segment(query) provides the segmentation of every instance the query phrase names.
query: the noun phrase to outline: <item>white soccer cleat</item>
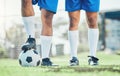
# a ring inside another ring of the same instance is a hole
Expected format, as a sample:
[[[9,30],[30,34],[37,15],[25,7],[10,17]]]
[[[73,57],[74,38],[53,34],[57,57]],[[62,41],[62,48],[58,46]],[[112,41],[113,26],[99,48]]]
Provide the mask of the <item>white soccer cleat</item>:
[[[88,64],[94,66],[94,65],[98,65],[98,61],[99,59],[93,56],[87,56],[89,57]]]

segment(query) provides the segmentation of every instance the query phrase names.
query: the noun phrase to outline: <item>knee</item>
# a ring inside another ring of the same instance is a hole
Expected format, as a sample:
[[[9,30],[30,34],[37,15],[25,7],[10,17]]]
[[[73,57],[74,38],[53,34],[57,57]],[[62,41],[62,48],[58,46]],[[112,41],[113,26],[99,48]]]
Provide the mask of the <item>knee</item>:
[[[47,20],[51,20],[53,18],[53,14],[51,12],[47,11],[45,11],[47,12],[43,14],[45,19]]]
[[[54,14],[51,12],[44,9],[40,10],[42,11],[41,18],[42,16],[42,21],[45,26],[50,26],[51,27],[52,26],[52,22],[53,16]]]
[[[78,29],[79,19],[76,17],[71,17],[70,20],[70,30],[77,30]]]
[[[88,21],[87,19],[89,27],[92,28],[96,28],[97,26],[97,18],[93,17],[88,17]]]

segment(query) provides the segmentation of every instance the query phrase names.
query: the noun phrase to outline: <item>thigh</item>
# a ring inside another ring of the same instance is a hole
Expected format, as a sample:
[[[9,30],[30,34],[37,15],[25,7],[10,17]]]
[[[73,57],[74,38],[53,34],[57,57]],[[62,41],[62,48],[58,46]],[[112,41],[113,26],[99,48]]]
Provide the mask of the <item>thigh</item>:
[[[74,18],[79,19],[80,17],[80,11],[78,10],[79,11],[69,12],[68,11],[69,18]]]
[[[101,0],[83,0],[82,5],[82,9],[89,12],[98,12],[99,11],[100,1]]]
[[[56,13],[58,4],[58,0],[53,0],[55,1],[51,0],[38,0],[38,5],[41,9],[45,9],[54,13]]]
[[[81,0],[65,0],[65,10],[69,12],[73,12],[74,11],[82,9],[81,8]]]

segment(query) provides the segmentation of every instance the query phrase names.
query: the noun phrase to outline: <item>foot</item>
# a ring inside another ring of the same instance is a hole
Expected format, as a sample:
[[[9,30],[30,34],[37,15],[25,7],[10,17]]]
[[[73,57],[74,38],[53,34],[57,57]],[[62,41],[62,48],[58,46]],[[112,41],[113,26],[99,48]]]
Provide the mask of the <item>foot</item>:
[[[79,61],[76,57],[72,57],[72,60],[70,60],[70,66],[75,66],[79,65]]]
[[[34,38],[29,37],[26,42],[22,47],[21,49],[25,51],[32,49],[36,49],[36,42]]]
[[[99,59],[93,56],[87,56],[89,57],[88,64],[94,66],[94,65],[98,65],[98,61]]]
[[[38,3],[38,0],[32,0],[32,4],[34,5]]]
[[[46,58],[42,59],[41,67],[42,66],[59,66],[54,64],[50,61],[50,59],[49,58]]]

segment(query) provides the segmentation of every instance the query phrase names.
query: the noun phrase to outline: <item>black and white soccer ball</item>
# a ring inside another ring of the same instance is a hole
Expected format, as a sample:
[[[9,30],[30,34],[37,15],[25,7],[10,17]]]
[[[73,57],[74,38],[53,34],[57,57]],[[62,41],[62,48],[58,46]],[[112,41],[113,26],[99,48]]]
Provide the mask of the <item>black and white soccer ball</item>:
[[[18,58],[19,60],[19,64],[22,66],[28,67],[29,66],[39,66],[40,62],[40,57],[38,53],[33,49],[25,51],[21,51],[21,53],[20,53]]]

